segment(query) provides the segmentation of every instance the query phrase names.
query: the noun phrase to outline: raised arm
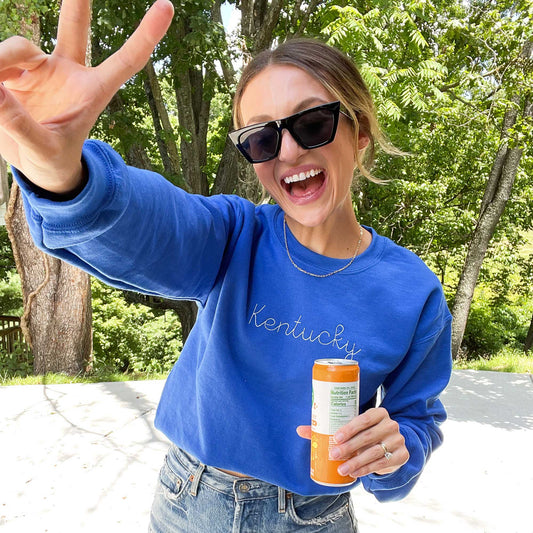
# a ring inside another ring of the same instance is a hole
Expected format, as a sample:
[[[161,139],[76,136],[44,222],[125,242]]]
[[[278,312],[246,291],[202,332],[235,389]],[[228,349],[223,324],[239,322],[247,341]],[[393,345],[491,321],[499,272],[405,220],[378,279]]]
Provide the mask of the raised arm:
[[[56,48],[50,56],[22,37],[12,37],[0,43],[0,153],[6,161],[17,168],[35,184],[51,192],[66,193],[76,188],[82,180],[81,152],[83,143],[100,114],[120,86],[142,68],[169,26],[173,15],[173,6],[169,0],[157,0],[144,17],[136,30],[118,51],[98,66],[91,68],[85,66],[85,56],[89,32],[90,0],[63,0],[60,16]]]

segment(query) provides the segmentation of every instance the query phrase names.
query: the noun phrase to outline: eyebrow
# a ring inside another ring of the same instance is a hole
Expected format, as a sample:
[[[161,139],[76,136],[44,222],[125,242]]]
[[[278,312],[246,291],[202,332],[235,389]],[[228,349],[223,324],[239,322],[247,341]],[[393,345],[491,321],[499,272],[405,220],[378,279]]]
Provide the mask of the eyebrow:
[[[293,110],[292,114],[294,114],[317,105],[325,104],[330,102],[329,100],[325,100],[320,97],[314,96],[305,99],[297,104]],[[269,122],[273,120],[279,120],[277,119],[273,119],[268,115],[255,115],[249,119],[245,126],[257,123]],[[285,118],[284,116],[279,118]]]

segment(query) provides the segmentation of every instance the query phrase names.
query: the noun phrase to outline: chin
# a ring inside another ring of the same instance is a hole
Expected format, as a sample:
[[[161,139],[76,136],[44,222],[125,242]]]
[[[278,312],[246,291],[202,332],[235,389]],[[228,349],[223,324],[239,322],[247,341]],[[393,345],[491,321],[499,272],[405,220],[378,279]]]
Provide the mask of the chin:
[[[295,222],[301,225],[306,227],[313,228],[318,227],[324,223],[326,219],[322,214],[316,213],[291,213],[289,209],[289,211],[285,211],[286,216],[290,218]]]

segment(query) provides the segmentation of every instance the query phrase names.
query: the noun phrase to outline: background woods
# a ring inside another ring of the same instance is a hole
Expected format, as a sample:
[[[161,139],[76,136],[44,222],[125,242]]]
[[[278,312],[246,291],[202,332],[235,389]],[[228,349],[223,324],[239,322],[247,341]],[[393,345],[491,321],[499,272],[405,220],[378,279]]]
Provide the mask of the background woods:
[[[176,14],[172,26],[145,69],[120,89],[91,134],[112,144],[130,164],[158,171],[179,187],[198,194],[238,193],[256,202],[261,194],[248,166],[244,166],[225,136],[231,126],[231,100],[242,64],[265,47],[294,36],[317,36],[341,48],[356,61],[375,98],[379,116],[390,141],[410,155],[398,159],[378,154],[374,175],[388,182],[379,185],[361,179],[354,190],[354,206],[362,222],[419,254],[442,280],[454,315],[454,355],[490,355],[505,345],[524,345],[533,312],[533,270],[530,252],[525,245],[533,230],[532,133],[532,1],[495,1],[449,2],[417,0],[409,2],[359,1],[244,0],[223,3],[219,0],[175,1]],[[138,1],[126,5],[116,0],[94,0],[90,60],[96,65],[122,44],[150,3]],[[121,369],[149,367],[150,354],[131,361],[124,353],[151,343],[145,340],[121,341],[125,352],[110,362],[111,338],[113,314],[102,307],[114,306],[116,315],[126,314],[122,294],[98,288],[94,304],[95,364],[114,364]],[[50,0],[5,0],[0,7],[0,38],[19,32],[25,23],[39,25],[41,46],[52,51],[57,23],[58,3]],[[179,325],[169,314],[157,309],[132,312],[138,324],[159,324],[163,329],[157,334],[173,346],[174,359],[195,318],[195,306],[189,302],[166,303],[178,313]],[[166,349],[164,367],[173,357]],[[145,302],[160,308],[163,302]],[[61,294],[60,301],[73,297]]]
[[[33,355],[33,365],[35,373],[57,372],[63,371],[72,375],[85,371],[89,365],[92,347],[90,278],[87,274],[40,251],[33,244],[25,218],[20,191],[15,183],[11,188],[11,193],[7,206],[5,220],[7,231],[11,242],[14,260],[21,282],[23,305],[23,311],[20,321],[20,327]],[[19,2],[4,6],[6,10],[5,14],[10,23],[8,27],[39,45],[41,38],[41,21],[38,15],[40,6],[33,2]]]

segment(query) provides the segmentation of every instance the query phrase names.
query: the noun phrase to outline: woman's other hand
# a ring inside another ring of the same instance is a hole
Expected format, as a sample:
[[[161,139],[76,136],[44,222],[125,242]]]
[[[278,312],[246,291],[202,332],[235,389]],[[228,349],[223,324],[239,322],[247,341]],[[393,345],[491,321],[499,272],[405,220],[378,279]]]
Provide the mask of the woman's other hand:
[[[90,0],[63,0],[58,27],[57,44],[52,54],[48,55],[23,37],[12,37],[0,43],[0,154],[37,185],[52,192],[63,193],[75,189],[82,177],[81,152],[83,143],[100,114],[121,85],[144,66],[153,50],[165,33],[172,19],[173,7],[169,0],[157,0],[147,13],[136,30],[120,49],[96,68],[85,67],[85,60],[90,20]]]
[[[338,461],[344,461],[339,467],[339,474],[348,475],[356,479],[372,473],[382,475],[394,472],[409,460],[409,453],[405,445],[405,441],[399,430],[399,424],[391,419],[386,409],[381,407],[370,409],[354,418],[346,425],[339,429],[335,435],[337,445],[330,450],[331,459]],[[297,432],[301,438],[311,439],[311,426],[298,426]]]

